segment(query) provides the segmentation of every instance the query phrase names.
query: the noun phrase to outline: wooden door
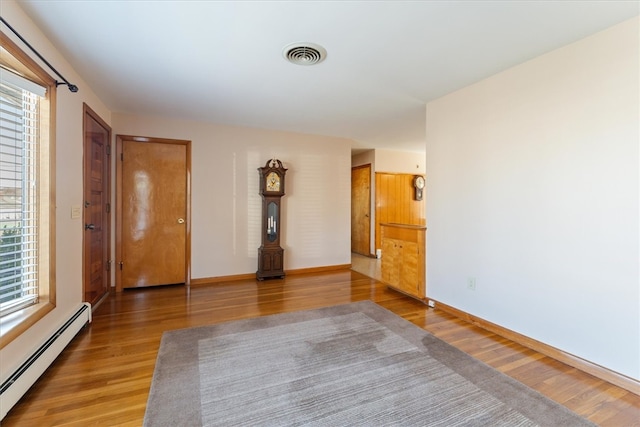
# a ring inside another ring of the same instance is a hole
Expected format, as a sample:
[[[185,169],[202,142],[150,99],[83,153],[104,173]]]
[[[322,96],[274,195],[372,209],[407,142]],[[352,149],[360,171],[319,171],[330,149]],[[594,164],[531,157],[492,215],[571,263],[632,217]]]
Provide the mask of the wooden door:
[[[367,256],[371,255],[370,244],[370,223],[371,171],[371,164],[352,168],[351,195],[351,251],[360,254]]]
[[[167,140],[118,136],[118,150],[120,154],[118,173],[119,200],[118,213],[120,218],[117,236],[119,243],[119,289],[171,284],[188,283],[189,209],[188,202],[190,145],[189,141]]]
[[[100,301],[102,297],[106,295],[110,287],[110,222],[110,178],[111,128],[92,110],[84,103],[83,113],[84,155],[83,180],[84,205],[83,212],[84,227],[83,244],[83,300],[94,305]]]

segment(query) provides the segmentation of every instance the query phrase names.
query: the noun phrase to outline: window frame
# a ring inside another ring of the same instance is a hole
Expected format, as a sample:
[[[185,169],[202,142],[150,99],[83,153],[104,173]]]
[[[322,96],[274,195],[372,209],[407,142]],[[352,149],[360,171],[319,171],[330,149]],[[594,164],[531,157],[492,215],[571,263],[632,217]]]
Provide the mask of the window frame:
[[[46,88],[45,102],[41,104],[39,130],[41,139],[46,145],[46,150],[39,155],[40,163],[38,185],[39,210],[39,270],[46,274],[39,274],[38,285],[39,301],[33,305],[0,318],[0,350],[23,333],[54,309],[56,305],[55,218],[55,155],[56,151],[55,138],[56,81],[36,62],[13,42],[4,32],[0,31],[0,44],[12,57],[15,61],[10,64],[5,61],[0,61],[4,65]],[[46,227],[45,232],[40,233],[42,227]],[[45,200],[44,206],[40,203]]]

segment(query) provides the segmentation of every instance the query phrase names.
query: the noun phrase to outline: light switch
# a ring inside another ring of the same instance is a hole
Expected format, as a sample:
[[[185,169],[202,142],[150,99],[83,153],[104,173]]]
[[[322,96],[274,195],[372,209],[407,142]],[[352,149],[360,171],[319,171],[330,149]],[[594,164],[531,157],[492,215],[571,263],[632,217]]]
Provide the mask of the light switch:
[[[82,209],[80,205],[73,205],[71,208],[71,219],[80,219],[82,214]]]

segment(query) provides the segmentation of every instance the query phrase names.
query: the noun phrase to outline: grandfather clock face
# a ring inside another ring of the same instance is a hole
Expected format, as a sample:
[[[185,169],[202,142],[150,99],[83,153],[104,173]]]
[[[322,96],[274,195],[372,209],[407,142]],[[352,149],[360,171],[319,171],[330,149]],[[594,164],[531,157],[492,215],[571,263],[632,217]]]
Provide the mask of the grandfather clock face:
[[[266,180],[266,186],[265,184],[266,191],[273,192],[280,192],[280,177],[277,173],[272,171],[267,175]]]

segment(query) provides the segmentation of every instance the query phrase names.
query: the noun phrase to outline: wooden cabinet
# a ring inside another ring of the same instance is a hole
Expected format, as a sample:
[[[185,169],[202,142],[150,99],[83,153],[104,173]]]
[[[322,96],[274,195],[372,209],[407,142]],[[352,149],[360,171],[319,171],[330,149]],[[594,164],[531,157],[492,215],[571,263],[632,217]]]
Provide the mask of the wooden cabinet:
[[[400,224],[381,224],[381,242],[382,250],[381,269],[382,281],[395,289],[422,300],[426,295],[425,282],[425,241],[426,227]]]

